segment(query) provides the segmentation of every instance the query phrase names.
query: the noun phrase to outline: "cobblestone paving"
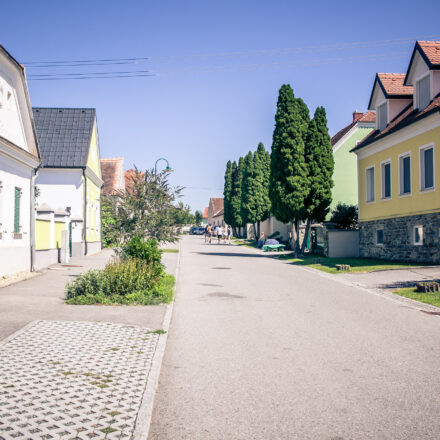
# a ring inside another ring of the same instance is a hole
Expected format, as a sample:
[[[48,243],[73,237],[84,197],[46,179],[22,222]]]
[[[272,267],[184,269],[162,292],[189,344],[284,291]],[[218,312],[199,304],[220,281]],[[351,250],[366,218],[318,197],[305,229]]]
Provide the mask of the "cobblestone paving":
[[[157,334],[149,333],[148,329],[120,324],[60,321],[39,321],[12,339],[0,344],[0,440],[18,439],[22,440],[59,439],[69,440],[76,439],[132,439],[136,420],[158,338]]]

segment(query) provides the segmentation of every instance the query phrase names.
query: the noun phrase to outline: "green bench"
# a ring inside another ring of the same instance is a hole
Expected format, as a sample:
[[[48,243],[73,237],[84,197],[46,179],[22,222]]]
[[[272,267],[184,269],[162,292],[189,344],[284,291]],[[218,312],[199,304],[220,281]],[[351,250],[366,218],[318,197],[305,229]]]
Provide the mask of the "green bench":
[[[285,249],[285,245],[281,244],[276,244],[278,245],[263,245],[263,250],[264,252],[277,251],[284,251]]]

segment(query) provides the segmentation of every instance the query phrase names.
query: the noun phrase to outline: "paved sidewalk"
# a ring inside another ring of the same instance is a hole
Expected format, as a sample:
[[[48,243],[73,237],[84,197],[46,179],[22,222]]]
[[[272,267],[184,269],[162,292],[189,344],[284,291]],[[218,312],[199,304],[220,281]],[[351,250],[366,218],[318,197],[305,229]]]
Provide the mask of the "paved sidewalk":
[[[112,256],[112,251],[106,249],[93,256],[72,258],[68,265],[58,264],[47,270],[41,275],[0,289],[0,340],[21,328],[33,320],[60,320],[110,322],[116,322],[149,327],[155,329],[161,328],[166,309],[166,305],[148,306],[109,306],[69,305],[64,303],[64,287],[66,283],[74,280],[77,275],[91,269],[102,269]],[[174,274],[178,254],[164,253],[163,260],[168,272]]]
[[[67,264],[58,264],[44,271],[42,275],[0,289],[0,440],[22,439],[27,440],[60,439],[69,440],[112,439],[143,440],[147,435],[153,398],[167,335],[154,332],[169,322],[170,309],[165,305],[151,306],[88,306],[68,305],[64,303],[64,286],[87,269],[102,269],[112,256],[112,251],[105,250],[93,256],[74,258]],[[168,272],[175,275],[179,253],[164,253],[162,259]],[[174,249],[178,245],[168,245]]]
[[[387,290],[392,291],[401,287],[412,287],[418,282],[424,281],[439,280],[440,278],[440,266],[434,266],[430,267],[423,267],[377,271],[366,273],[345,273],[337,274],[337,276],[363,287],[377,289]]]

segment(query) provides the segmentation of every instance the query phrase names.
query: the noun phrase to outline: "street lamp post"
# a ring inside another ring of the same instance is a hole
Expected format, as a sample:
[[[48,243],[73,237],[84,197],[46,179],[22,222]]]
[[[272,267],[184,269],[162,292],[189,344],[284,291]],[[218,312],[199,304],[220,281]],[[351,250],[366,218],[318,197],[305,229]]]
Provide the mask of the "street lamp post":
[[[155,175],[157,175],[157,166],[158,162],[162,160],[166,162],[167,166],[166,165],[165,171],[171,171],[171,166],[170,168],[169,163],[167,159],[163,158],[160,158],[156,160],[154,168]]]

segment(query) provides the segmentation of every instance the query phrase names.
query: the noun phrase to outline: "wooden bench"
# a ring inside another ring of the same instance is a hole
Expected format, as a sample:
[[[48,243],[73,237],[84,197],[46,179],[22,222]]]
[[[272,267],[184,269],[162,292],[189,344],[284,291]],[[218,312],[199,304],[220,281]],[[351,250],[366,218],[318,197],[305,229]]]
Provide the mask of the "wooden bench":
[[[277,251],[284,251],[285,249],[285,245],[281,244],[276,244],[278,245],[263,245],[263,250],[264,252]]]

